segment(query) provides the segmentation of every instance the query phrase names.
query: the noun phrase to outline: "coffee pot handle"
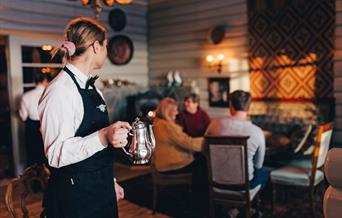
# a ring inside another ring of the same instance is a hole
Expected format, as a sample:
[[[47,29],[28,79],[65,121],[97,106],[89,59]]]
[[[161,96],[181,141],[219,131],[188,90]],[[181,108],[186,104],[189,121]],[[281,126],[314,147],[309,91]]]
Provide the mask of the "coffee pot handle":
[[[134,154],[129,153],[125,148],[126,147],[122,147],[122,149],[126,155],[130,156],[132,159],[133,155]],[[130,129],[128,133],[128,135],[134,137],[134,134],[133,129]]]
[[[122,149],[126,155],[130,156],[132,159],[133,155],[127,151],[126,150],[123,146]]]

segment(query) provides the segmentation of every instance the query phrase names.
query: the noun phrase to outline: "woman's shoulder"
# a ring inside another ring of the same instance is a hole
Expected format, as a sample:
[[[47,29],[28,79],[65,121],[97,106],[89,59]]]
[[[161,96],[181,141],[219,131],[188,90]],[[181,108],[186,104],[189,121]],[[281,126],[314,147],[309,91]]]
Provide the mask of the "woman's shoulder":
[[[70,99],[74,94],[75,96],[77,90],[75,85],[74,85],[72,80],[69,77],[64,71],[61,71],[49,84],[45,91],[44,92],[41,100],[46,99],[52,98],[55,99],[61,99],[65,100]]]
[[[155,118],[154,122],[154,126],[157,127],[164,127],[165,129],[172,130],[178,130],[178,128],[181,132],[182,131],[182,127],[177,124],[174,122],[169,121],[164,119],[159,118]]]

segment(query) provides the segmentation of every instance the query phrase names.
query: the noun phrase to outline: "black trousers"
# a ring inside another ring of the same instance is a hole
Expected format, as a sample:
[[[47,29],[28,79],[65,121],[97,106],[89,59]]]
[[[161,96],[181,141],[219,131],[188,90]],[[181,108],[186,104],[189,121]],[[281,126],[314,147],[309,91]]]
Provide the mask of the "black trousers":
[[[40,164],[44,163],[48,163],[44,153],[44,148],[42,136],[40,132],[40,123],[41,122],[28,119],[26,122],[25,131],[25,141],[26,147],[27,161],[27,165],[29,166],[36,163]]]

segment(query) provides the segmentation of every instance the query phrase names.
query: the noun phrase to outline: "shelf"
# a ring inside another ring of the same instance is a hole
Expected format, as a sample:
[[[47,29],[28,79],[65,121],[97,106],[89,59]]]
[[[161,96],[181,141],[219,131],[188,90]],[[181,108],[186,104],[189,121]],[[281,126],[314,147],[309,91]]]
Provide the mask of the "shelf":
[[[62,68],[63,66],[62,64],[46,63],[22,63],[22,67],[43,67],[58,68]]]

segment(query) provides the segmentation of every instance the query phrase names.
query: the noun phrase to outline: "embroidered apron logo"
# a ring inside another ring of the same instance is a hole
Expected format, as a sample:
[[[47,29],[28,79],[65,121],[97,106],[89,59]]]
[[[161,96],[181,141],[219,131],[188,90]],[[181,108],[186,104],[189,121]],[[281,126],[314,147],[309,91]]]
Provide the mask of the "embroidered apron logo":
[[[106,105],[102,104],[96,107],[97,108],[102,112],[105,112],[106,110]]]

